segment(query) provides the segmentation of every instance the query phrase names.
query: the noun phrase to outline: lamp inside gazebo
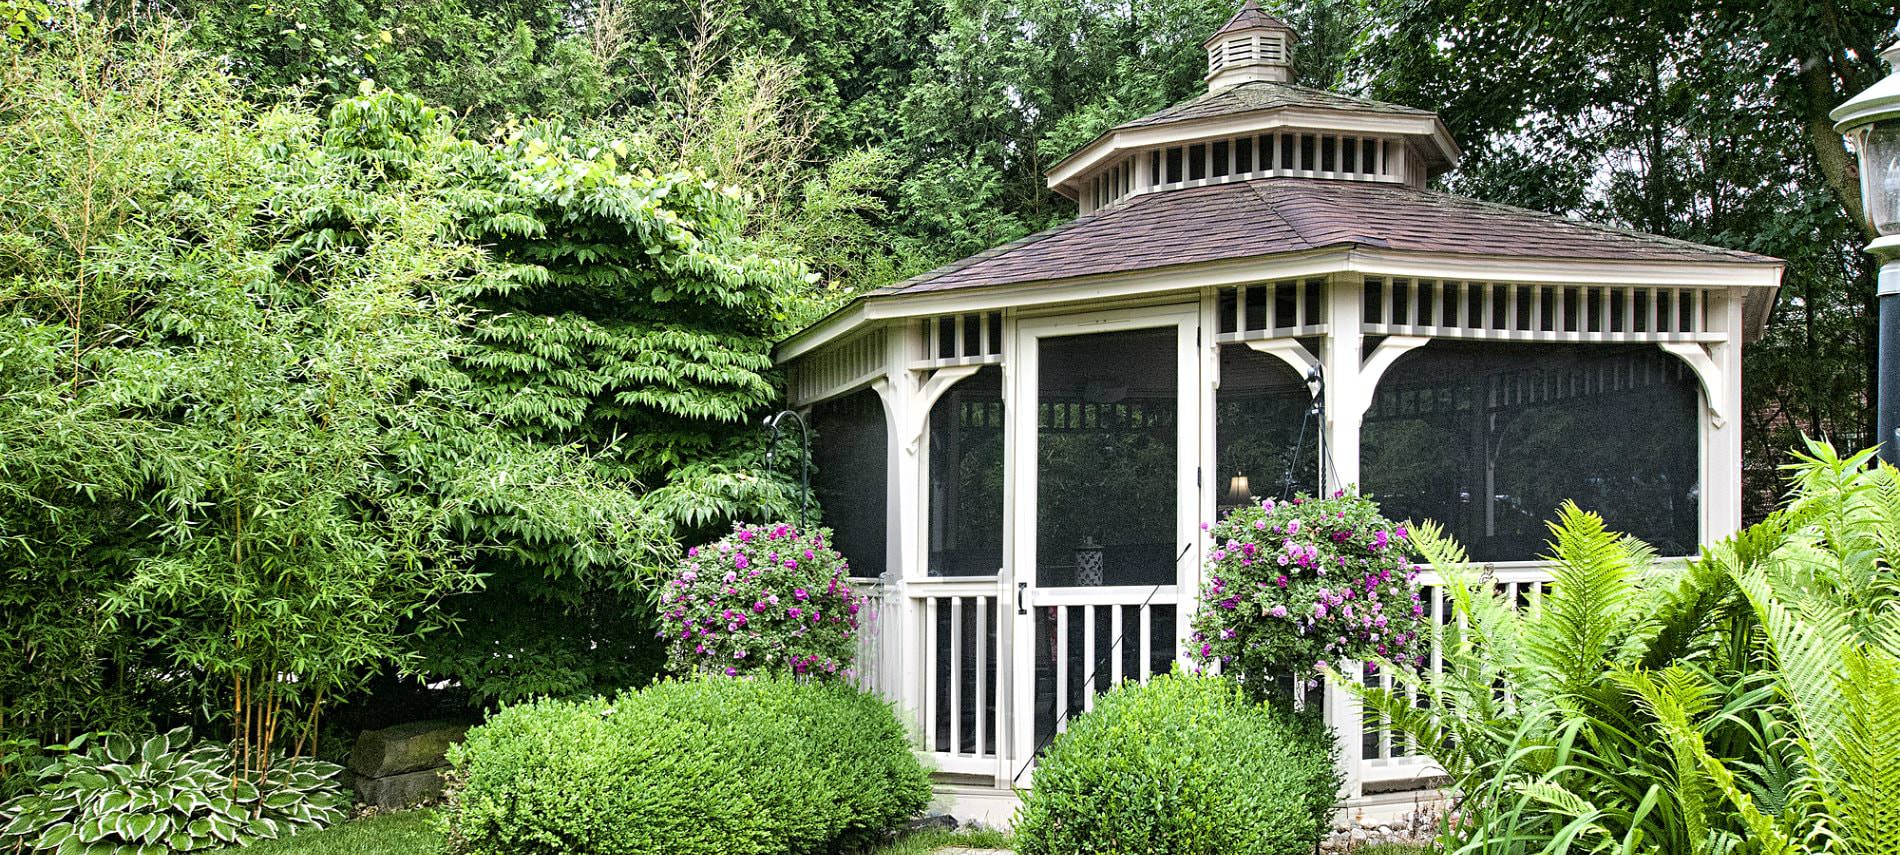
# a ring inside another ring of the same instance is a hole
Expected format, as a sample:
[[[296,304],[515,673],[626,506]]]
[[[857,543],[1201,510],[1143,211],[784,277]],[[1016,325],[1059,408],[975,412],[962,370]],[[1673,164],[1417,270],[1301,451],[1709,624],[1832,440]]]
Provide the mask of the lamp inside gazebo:
[[[1534,599],[1544,580],[1541,522],[1568,498],[1678,557],[1740,527],[1740,350],[1764,323],[1783,269],[1778,260],[1484,203],[1426,189],[1431,179],[1455,166],[1460,151],[1435,113],[1297,85],[1294,31],[1250,1],[1207,41],[1207,94],[1107,130],[1048,170],[1049,187],[1078,203],[1076,220],[870,293],[779,346],[794,405],[811,414],[822,516],[874,603],[859,676],[916,718],[957,814],[1004,821],[1041,745],[1112,684],[1165,671],[1180,655],[1201,580],[1204,521],[1256,494],[1343,487],[1373,494],[1392,518],[1435,519],[1463,541],[1510,595]],[[1319,699],[1339,734],[1349,807],[1410,804],[1434,776],[1428,762],[1364,721],[1347,694],[1328,688]]]

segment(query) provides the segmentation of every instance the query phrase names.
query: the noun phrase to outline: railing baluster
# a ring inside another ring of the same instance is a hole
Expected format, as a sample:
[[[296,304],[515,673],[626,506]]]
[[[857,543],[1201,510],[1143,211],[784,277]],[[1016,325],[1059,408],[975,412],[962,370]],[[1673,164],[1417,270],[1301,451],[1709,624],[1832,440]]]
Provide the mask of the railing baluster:
[[[949,752],[953,754],[961,753],[960,729],[962,708],[961,681],[963,657],[961,608],[962,597],[952,597],[950,601],[950,650],[951,654],[949,696]]]
[[[1055,654],[1056,661],[1054,670],[1057,725],[1057,732],[1066,731],[1066,721],[1069,708],[1068,691],[1068,606],[1056,606],[1054,627],[1056,635]]]
[[[919,634],[924,643],[925,668],[922,675],[925,687],[922,712],[926,727],[925,734],[926,742],[934,752],[937,745],[936,732],[938,659],[937,654],[937,633],[938,599],[933,597],[926,599],[923,611],[924,631]]]
[[[1151,639],[1151,607],[1144,603],[1139,609],[1139,669],[1142,681],[1147,681],[1152,675],[1152,659],[1150,651]]]
[[[987,656],[989,615],[993,598],[979,595],[976,599],[975,632],[975,698],[974,717],[975,729],[974,754],[980,757],[986,754],[986,737],[988,733],[988,665]]]
[[[1083,680],[1083,711],[1092,710],[1097,684],[1099,678],[1096,640],[1097,606],[1086,605],[1082,607],[1084,617]]]

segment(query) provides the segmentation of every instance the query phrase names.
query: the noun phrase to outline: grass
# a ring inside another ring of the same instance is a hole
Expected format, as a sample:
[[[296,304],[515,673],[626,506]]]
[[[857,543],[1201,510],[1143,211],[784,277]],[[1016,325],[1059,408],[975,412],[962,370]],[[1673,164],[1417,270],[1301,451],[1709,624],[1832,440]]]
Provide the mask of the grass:
[[[318,831],[308,831],[273,841],[263,841],[233,852],[241,852],[245,855],[433,855],[443,850],[445,837],[433,826],[434,810],[413,810],[378,814],[346,822]]]
[[[424,809],[379,814],[342,823],[320,831],[310,831],[274,841],[264,841],[240,850],[243,855],[435,855],[443,850],[444,836],[433,825],[434,811]],[[971,832],[924,831],[906,836],[877,851],[872,855],[924,855],[943,847],[1005,848],[1009,846],[1008,835],[995,831]]]
[[[1007,849],[1012,845],[1009,836],[1003,832],[991,830],[979,831],[954,831],[929,830],[906,835],[877,851],[872,855],[926,855],[938,849],[952,846],[982,849]]]

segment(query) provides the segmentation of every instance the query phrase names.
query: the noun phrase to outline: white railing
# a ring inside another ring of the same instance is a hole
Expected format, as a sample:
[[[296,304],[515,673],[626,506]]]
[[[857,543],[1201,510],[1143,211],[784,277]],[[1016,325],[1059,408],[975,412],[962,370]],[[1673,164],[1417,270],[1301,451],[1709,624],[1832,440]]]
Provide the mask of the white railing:
[[[1250,284],[1223,289],[1218,298],[1218,323],[1216,341],[1222,343],[1264,339],[1324,335],[1328,330],[1325,308],[1325,281],[1322,277]]]
[[[907,366],[915,371],[962,365],[1000,364],[1002,355],[1002,317],[1000,312],[976,312],[919,319],[917,323],[918,351]]]
[[[1006,731],[1002,724],[1008,709],[1002,690],[1008,675],[1004,622],[1011,619],[1000,577],[942,578],[912,580],[906,588],[913,620],[918,622],[913,636],[920,641],[915,663],[920,692],[916,705],[925,746],[930,750],[940,771],[959,774],[998,775],[1005,754]]]
[[[890,665],[898,660],[895,648],[901,641],[895,634],[884,631],[887,617],[892,611],[890,601],[895,592],[879,578],[853,578],[848,580],[853,592],[861,598],[856,634],[857,658],[851,673],[852,682],[865,691],[877,692],[894,701],[901,701],[901,685],[893,680],[890,671]]]
[[[1126,680],[1145,680],[1157,673],[1164,673],[1179,653],[1177,646],[1180,595],[1175,585],[1050,588],[1031,591],[1029,604],[1036,626],[1036,681],[1049,687],[1054,706],[1044,710],[1039,702],[1037,715],[1052,714],[1053,722],[1036,722],[1039,735],[1052,725],[1056,733],[1065,731],[1070,720],[1092,709],[1095,697]],[[1173,617],[1158,629],[1156,617],[1163,610]],[[1043,694],[1043,685],[1036,686],[1038,696]]]
[[[1093,708],[1095,696],[1126,680],[1147,680],[1185,652],[1177,648],[1178,621],[1187,621],[1190,608],[1173,585],[1052,588],[1029,591],[1024,604],[1031,614],[1032,638],[1011,638],[1017,597],[1007,576],[912,579],[900,586],[875,579],[853,579],[852,586],[862,597],[856,684],[887,696],[909,715],[937,771],[1028,785],[1028,776],[1015,777],[1023,763],[1010,741],[1025,730],[1036,745],[1050,727],[1060,733],[1073,718]],[[1329,717],[1339,731],[1349,793],[1398,789],[1442,775],[1435,763],[1373,714],[1362,710],[1344,719]],[[1537,609],[1552,576],[1535,561],[1494,566],[1488,570],[1496,592],[1523,608]],[[1031,719],[1012,722],[1011,679],[1018,667],[1032,668],[1030,683],[1037,699]],[[1429,618],[1440,625],[1451,619],[1451,605],[1438,575],[1426,570],[1420,579]],[[1366,684],[1392,688],[1390,674],[1366,674]],[[1427,667],[1442,669],[1442,653],[1434,646]],[[1026,664],[1018,664],[1019,645],[1033,646]],[[1339,696],[1328,690],[1329,704]]]
[[[1386,726],[1376,714],[1362,711],[1357,736],[1359,741],[1355,774],[1349,775],[1349,784],[1356,792],[1369,785],[1388,790],[1393,785],[1426,780],[1443,775],[1442,770],[1403,735]],[[1548,569],[1536,563],[1524,562],[1491,567],[1489,573],[1494,590],[1521,609],[1538,609],[1551,578]],[[1427,613],[1435,625],[1444,625],[1452,619],[1452,605],[1444,590],[1442,579],[1435,572],[1425,571],[1419,576]],[[1365,685],[1389,689],[1395,685],[1390,673],[1362,673]],[[1442,650],[1434,643],[1426,665],[1435,672],[1443,669]],[[1341,740],[1355,738],[1354,734],[1342,733]]]
[[[1597,286],[1524,284],[1387,277],[1366,277],[1363,330],[1366,335],[1401,335],[1443,338],[1576,342],[1685,342],[1721,340],[1726,335],[1710,321],[1711,298],[1718,292],[1709,289],[1612,285]]]

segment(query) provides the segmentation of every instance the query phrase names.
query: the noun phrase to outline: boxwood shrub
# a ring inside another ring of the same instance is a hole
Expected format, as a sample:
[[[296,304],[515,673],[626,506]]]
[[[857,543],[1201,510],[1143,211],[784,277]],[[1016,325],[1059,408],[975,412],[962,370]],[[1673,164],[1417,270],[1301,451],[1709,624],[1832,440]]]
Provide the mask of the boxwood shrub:
[[[1142,685],[1126,684],[1098,698],[1092,711],[1079,717],[1049,747],[1038,765],[1017,817],[1017,846],[1022,855],[1073,855],[1077,853],[1165,853],[1189,855],[1311,855],[1326,827],[1338,790],[1330,733],[1312,718],[1250,701],[1231,679],[1175,673]]]
[[[831,851],[860,845],[921,811],[930,796],[929,780],[895,714],[884,700],[845,685],[788,679],[703,676],[663,681],[616,698],[576,702],[542,701],[503,709],[449,753],[453,767],[446,810],[454,850],[475,855],[549,853],[676,855],[781,855]]]

